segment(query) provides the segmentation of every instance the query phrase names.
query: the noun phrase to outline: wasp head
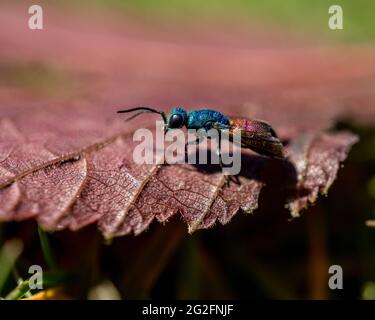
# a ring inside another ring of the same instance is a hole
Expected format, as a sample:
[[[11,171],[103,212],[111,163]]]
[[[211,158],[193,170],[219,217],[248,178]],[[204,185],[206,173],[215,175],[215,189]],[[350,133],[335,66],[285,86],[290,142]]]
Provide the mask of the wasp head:
[[[171,129],[181,128],[185,125],[186,125],[188,117],[187,112],[182,108],[173,108],[168,118],[168,121],[166,125],[166,130]]]

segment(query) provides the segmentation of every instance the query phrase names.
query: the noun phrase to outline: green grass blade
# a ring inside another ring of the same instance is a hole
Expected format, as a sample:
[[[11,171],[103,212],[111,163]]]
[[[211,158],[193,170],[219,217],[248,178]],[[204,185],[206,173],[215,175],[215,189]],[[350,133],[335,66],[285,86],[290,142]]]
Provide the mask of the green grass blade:
[[[52,250],[48,236],[42,229],[39,225],[38,228],[38,232],[42,250],[44,258],[49,268],[55,269],[57,265],[56,262],[55,257]]]
[[[19,285],[7,295],[5,299],[8,300],[14,300],[19,299],[26,295],[30,290],[29,282],[30,281],[26,280],[22,282]]]

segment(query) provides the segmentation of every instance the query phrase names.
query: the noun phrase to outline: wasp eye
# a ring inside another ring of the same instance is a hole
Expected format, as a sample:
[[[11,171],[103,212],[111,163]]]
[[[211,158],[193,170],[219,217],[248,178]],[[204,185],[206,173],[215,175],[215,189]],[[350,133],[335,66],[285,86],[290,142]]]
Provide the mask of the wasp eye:
[[[184,122],[182,115],[178,114],[175,114],[170,117],[169,122],[168,124],[170,128],[181,128],[183,126]]]

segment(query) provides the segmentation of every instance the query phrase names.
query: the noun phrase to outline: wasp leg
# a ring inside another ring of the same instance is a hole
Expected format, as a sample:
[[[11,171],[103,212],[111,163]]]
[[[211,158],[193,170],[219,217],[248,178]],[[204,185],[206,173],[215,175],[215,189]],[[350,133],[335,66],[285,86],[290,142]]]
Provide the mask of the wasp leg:
[[[188,141],[185,145],[185,159],[188,160],[188,146],[191,145],[196,145],[200,143],[201,139],[200,135],[199,137],[195,138],[197,139],[193,141]]]
[[[233,176],[231,175],[224,174],[225,181],[224,185],[229,185],[232,180],[233,182]],[[220,166],[222,172],[224,172],[224,165],[222,161],[221,150],[221,148],[218,153],[219,158],[219,162]]]
[[[189,145],[196,145],[201,143],[205,138],[209,138],[205,132],[198,131],[196,134],[196,140],[190,141],[188,141],[185,145],[185,158],[189,159],[188,158],[188,150],[187,150]]]
[[[237,184],[238,185],[242,184],[241,183],[239,179],[238,175],[224,175],[225,179],[225,185],[229,185],[231,181]],[[222,173],[224,170],[224,163],[222,162],[221,149],[221,135],[219,135],[218,148],[217,153],[218,151],[219,162]]]
[[[222,161],[221,148],[221,134],[219,134],[218,141],[218,147],[217,154],[219,158],[219,164],[222,172],[224,172],[224,165]],[[225,185],[229,185],[230,181],[231,180],[230,175],[224,175],[225,179]]]

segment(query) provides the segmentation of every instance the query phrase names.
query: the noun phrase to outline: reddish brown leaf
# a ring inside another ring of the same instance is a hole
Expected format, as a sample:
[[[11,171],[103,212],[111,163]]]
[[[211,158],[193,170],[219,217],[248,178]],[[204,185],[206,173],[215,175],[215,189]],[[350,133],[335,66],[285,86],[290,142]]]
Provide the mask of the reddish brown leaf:
[[[305,208],[310,204],[315,202],[319,194],[327,194],[328,190],[336,177],[341,162],[344,161],[352,145],[358,141],[357,136],[347,132],[342,132],[334,134],[323,133],[313,137],[304,137],[305,143],[300,144],[301,140],[293,146],[294,148],[291,154],[291,158],[296,168],[298,176],[298,183],[296,193],[290,200],[288,204],[291,212],[292,217],[298,217],[301,210]]]
[[[166,221],[176,213],[180,213],[187,224],[190,232],[212,226],[217,221],[223,224],[227,223],[239,209],[250,213],[257,207],[258,197],[262,187],[262,174],[265,163],[274,161],[248,153],[243,155],[239,184],[232,181],[228,184],[218,168],[213,165],[200,166],[184,165],[136,165],[131,158],[134,145],[131,134],[127,133],[126,125],[122,124],[124,133],[119,132],[116,139],[110,138],[99,143],[95,142],[96,137],[94,133],[100,121],[109,127],[103,127],[104,136],[114,137],[113,121],[103,121],[98,109],[98,121],[87,117],[85,123],[78,136],[77,129],[73,125],[61,128],[60,134],[64,137],[77,135],[74,145],[53,140],[54,131],[58,129],[58,124],[52,125],[57,117],[49,116],[50,125],[43,135],[50,138],[47,143],[57,142],[52,151],[40,152],[38,162],[27,161],[35,154],[25,152],[28,140],[22,135],[33,136],[32,130],[38,131],[41,126],[22,126],[23,130],[16,131],[11,123],[18,120],[3,119],[4,127],[3,134],[11,132],[4,140],[4,145],[13,139],[17,142],[10,147],[3,147],[6,151],[1,165],[3,186],[0,195],[2,202],[1,218],[5,220],[20,220],[35,216],[42,226],[51,230],[66,228],[74,230],[95,222],[106,237],[111,237],[131,233],[138,234],[145,230],[155,218],[162,222]],[[319,193],[327,189],[336,175],[340,161],[343,161],[351,144],[355,142],[355,137],[347,132],[340,134],[321,134],[316,137],[303,139],[299,136],[293,140],[289,149],[289,156],[298,174],[298,190],[308,190],[308,194],[299,194],[290,205],[294,216],[308,202],[313,202]],[[42,138],[32,140],[37,150],[48,150]],[[33,123],[43,122],[47,119],[39,120],[44,113],[34,113],[27,116]],[[81,111],[71,112],[72,119],[71,124],[81,115]]]

